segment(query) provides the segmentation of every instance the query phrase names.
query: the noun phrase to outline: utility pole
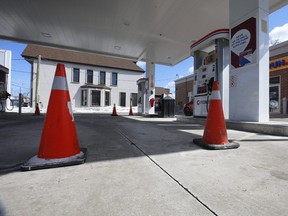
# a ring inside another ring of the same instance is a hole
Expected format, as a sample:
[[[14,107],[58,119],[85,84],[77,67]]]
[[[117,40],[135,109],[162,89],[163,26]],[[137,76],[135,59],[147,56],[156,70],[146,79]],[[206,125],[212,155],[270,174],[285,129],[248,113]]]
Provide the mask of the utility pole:
[[[38,93],[39,81],[40,69],[41,59],[41,55],[39,55],[38,58],[37,71],[36,78],[36,82],[35,97],[35,110],[39,101]]]

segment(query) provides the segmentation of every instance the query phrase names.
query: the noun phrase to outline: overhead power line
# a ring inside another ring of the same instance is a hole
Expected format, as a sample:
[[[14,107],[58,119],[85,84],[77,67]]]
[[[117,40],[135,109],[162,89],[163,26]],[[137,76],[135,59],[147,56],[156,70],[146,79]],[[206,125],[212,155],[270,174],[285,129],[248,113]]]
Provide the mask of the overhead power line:
[[[30,88],[22,86],[18,84],[11,83],[11,85],[22,88],[29,89],[30,89]]]
[[[17,58],[11,60],[17,60],[15,61],[22,60],[26,60],[24,59],[20,59],[22,58],[16,59]]]
[[[175,77],[173,78],[160,79],[154,80],[157,81],[164,81],[171,80],[175,80]]]
[[[26,73],[29,74],[27,73],[31,74],[31,72],[27,71],[15,70],[11,70],[11,71],[19,73]]]

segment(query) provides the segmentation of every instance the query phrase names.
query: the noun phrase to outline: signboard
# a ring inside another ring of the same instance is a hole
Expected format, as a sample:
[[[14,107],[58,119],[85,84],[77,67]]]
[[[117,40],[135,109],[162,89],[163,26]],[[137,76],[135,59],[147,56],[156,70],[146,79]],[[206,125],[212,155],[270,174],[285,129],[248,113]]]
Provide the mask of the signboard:
[[[252,17],[247,20],[231,29],[231,64],[232,68],[240,68],[251,64],[256,63],[256,18]]]
[[[285,57],[279,58],[278,58],[270,61],[270,65],[269,63],[270,68],[270,72],[276,71],[279,70],[288,68],[288,56]]]
[[[208,112],[207,109],[208,108],[207,101],[207,95],[203,95],[205,96],[196,96],[194,97],[193,110],[194,117],[207,117]]]

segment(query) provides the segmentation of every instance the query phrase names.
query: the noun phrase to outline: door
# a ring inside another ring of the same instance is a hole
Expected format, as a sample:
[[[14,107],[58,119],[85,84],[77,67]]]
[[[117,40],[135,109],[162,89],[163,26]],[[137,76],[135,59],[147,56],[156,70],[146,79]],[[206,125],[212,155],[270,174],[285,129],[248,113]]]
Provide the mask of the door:
[[[125,107],[126,105],[126,93],[125,92],[121,92],[120,95],[120,106]]]
[[[101,104],[100,105],[101,97],[101,92],[98,90],[92,90],[91,93],[91,106],[100,106]]]
[[[110,106],[110,92],[109,91],[105,91],[105,106]]]
[[[87,106],[87,96],[88,90],[82,90],[81,93],[81,105],[83,106]]]

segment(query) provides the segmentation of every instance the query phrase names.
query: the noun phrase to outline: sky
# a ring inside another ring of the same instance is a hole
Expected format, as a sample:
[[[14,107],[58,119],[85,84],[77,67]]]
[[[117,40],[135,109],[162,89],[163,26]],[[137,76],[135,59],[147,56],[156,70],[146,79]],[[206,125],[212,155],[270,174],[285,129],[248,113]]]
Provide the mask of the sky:
[[[29,94],[30,81],[31,77],[31,65],[22,58],[21,55],[27,44],[22,44],[9,41],[0,40],[0,49],[8,50],[12,50],[11,81],[11,92],[13,96],[19,95],[20,90],[25,96]],[[170,66],[156,65],[155,70],[155,80],[156,86],[161,87],[170,88],[170,91],[173,95],[175,92],[175,85],[174,80],[192,74],[194,69],[193,68],[194,63],[192,57],[187,59],[172,67]],[[288,40],[288,5],[269,15],[269,28],[270,42],[272,43],[276,41],[281,42]],[[137,64],[145,70],[145,63],[140,62]]]

